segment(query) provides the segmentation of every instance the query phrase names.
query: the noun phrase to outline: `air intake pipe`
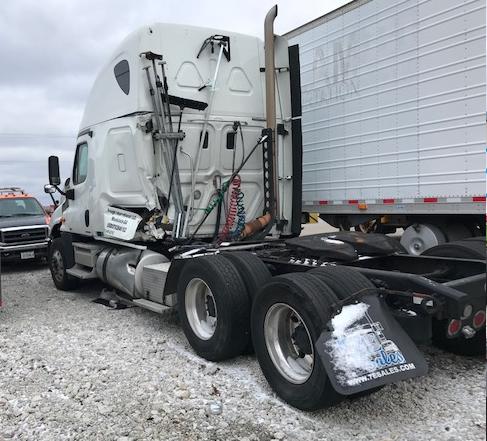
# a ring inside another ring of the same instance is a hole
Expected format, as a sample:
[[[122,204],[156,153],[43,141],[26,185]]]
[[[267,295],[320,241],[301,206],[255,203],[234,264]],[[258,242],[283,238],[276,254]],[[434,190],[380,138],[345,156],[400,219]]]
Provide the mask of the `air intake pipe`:
[[[270,178],[274,197],[272,214],[275,220],[279,221],[279,198],[278,175],[278,163],[276,137],[276,108],[275,85],[275,56],[274,33],[273,23],[278,13],[278,8],[275,4],[268,12],[265,19],[264,27],[265,61],[265,75],[266,97],[266,120],[267,128],[272,129],[272,144],[271,148],[272,156],[272,175]]]

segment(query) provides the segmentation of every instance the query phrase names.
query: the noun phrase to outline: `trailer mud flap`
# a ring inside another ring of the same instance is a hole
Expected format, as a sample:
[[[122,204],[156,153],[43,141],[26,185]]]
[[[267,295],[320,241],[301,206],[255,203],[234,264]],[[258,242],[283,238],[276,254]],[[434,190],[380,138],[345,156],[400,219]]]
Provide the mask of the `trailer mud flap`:
[[[376,296],[369,295],[363,297],[359,303],[344,306],[341,312],[331,319],[329,330],[323,332],[316,343],[316,348],[332,384],[336,391],[344,395],[350,395],[398,381],[420,376],[426,374],[428,369],[426,361],[411,339],[396,321],[382,300]]]

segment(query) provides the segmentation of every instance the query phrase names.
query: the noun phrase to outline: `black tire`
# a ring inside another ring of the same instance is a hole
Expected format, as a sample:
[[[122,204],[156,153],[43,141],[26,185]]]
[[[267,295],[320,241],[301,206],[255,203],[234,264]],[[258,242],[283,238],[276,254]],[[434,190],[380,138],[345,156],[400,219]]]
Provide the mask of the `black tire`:
[[[362,274],[354,268],[339,266],[324,266],[309,271],[309,273],[318,278],[326,284],[340,300],[342,300],[365,288],[374,288],[374,285]]]
[[[421,254],[424,256],[450,257],[485,260],[486,258],[486,247],[485,240],[481,238],[471,238],[447,243],[435,246],[426,250]]]
[[[298,384],[289,380],[276,366],[272,360],[267,347],[264,326],[268,311],[281,305],[292,308],[298,313],[309,333],[312,348],[324,329],[325,330],[330,318],[330,298],[334,297],[332,292],[316,278],[304,273],[294,273],[275,277],[258,292],[252,308],[251,325],[254,348],[261,368],[268,382],[274,391],[285,401],[296,408],[309,411],[333,405],[345,398],[335,391],[322,364],[318,354],[316,353],[309,376],[305,381]]]
[[[230,252],[222,253],[221,255],[233,263],[233,264],[240,274],[245,285],[251,302],[255,297],[257,293],[262,287],[266,283],[271,279],[272,275],[266,265],[255,255],[249,252],[236,251],[234,252]]]
[[[254,298],[263,285],[273,277],[266,265],[255,255],[249,252],[237,251],[235,252],[230,252],[222,253],[222,255],[230,261],[237,269],[246,287],[247,293],[249,297],[251,307]],[[250,337],[248,344],[242,353],[245,354],[252,354],[254,351],[252,341]]]
[[[346,299],[348,297],[363,289],[370,288],[375,288],[372,282],[357,270],[353,268],[337,266],[326,266],[312,270],[308,273],[318,278],[329,287],[340,300]],[[368,395],[382,389],[383,385],[375,388],[363,391],[349,396],[349,398],[357,398]]]
[[[228,260],[220,255],[195,258],[188,261],[183,268],[179,278],[177,293],[178,297],[178,311],[184,332],[191,346],[199,356],[211,361],[218,361],[234,357],[242,353],[250,339],[250,303],[244,283],[235,266]],[[188,284],[196,279],[203,281],[210,290],[213,297],[214,306],[217,312],[216,328],[210,338],[206,339],[200,337],[193,329],[188,318],[186,302]]]
[[[49,269],[50,269],[52,278],[55,285],[58,289],[66,291],[74,289],[79,282],[79,280],[72,276],[66,273],[66,258],[62,240],[61,238],[56,238],[51,241],[49,249],[48,258]]]
[[[432,338],[433,344],[439,348],[458,355],[469,356],[485,356],[486,352],[486,338],[485,334],[486,330],[485,326],[478,330],[473,338],[467,339],[462,335],[455,338],[447,338],[448,319],[444,320],[439,320],[433,319],[432,324]],[[433,247],[425,251],[422,255],[442,257],[452,257],[485,260],[485,238],[479,237],[474,237]]]

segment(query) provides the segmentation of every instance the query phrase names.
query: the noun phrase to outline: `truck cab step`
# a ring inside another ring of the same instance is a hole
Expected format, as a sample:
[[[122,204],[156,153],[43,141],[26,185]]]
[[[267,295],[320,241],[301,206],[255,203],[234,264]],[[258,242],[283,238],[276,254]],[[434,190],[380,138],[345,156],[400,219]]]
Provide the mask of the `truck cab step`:
[[[135,299],[134,301],[133,299],[133,304],[160,314],[161,314],[165,311],[171,308],[155,302],[149,300],[143,299]]]
[[[97,277],[96,272],[94,268],[93,269],[85,267],[79,264],[75,264],[74,266],[66,270],[66,273],[79,279],[85,280],[92,279],[96,279]]]

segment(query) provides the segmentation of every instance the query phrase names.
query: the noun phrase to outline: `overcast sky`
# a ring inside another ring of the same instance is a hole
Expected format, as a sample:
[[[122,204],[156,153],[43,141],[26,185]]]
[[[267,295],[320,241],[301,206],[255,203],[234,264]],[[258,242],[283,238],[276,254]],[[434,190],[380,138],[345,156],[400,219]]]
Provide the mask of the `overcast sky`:
[[[50,201],[43,191],[43,186],[47,181],[47,157],[52,154],[60,155],[63,181],[69,176],[77,132],[86,98],[96,74],[118,44],[128,33],[142,25],[157,22],[180,23],[231,30],[263,37],[263,21],[266,13],[276,0],[136,0],[0,0],[0,186],[21,186],[45,202]],[[275,25],[276,33],[283,34],[348,2],[350,0],[278,0],[279,12]]]

